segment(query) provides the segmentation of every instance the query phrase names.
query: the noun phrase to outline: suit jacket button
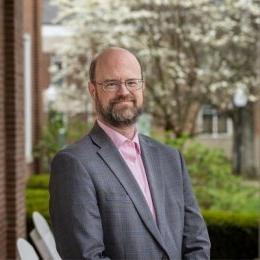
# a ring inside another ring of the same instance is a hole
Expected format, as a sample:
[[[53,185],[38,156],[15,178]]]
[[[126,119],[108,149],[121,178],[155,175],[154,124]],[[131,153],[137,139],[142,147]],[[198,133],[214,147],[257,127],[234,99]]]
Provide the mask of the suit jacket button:
[[[165,255],[163,255],[161,259],[162,260],[169,260],[169,258]]]

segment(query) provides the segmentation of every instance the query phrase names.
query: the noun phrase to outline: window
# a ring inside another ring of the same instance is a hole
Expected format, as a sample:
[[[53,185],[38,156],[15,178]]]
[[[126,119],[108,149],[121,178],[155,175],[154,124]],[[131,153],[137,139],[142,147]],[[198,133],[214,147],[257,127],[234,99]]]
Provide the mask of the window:
[[[210,134],[215,135],[222,134],[226,134],[230,133],[230,119],[224,114],[217,111],[218,110],[213,107],[208,105],[204,105],[202,109],[202,113],[201,120],[202,118],[201,126],[202,130],[201,128],[203,134]]]

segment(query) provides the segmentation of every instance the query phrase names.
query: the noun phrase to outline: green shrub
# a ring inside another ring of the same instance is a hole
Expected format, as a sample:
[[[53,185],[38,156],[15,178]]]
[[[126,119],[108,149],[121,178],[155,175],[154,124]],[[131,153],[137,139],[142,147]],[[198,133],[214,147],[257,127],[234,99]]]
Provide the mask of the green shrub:
[[[259,198],[260,192],[258,187],[252,187],[245,183],[245,181],[240,177],[232,174],[232,170],[231,163],[224,154],[224,152],[220,149],[210,149],[201,144],[198,143],[184,137],[179,140],[172,141],[168,138],[166,143],[172,146],[181,148],[186,162],[187,168],[191,177],[193,188],[200,205],[204,209],[229,211],[236,212],[250,212],[260,214],[260,207]]]
[[[258,252],[258,230],[259,216],[256,214],[244,213],[239,213],[219,211],[203,211],[203,215],[205,220],[207,224],[209,234],[212,246],[211,251],[211,259],[253,259],[257,258]]]
[[[48,171],[50,162],[53,157],[65,144],[65,140],[66,132],[64,123],[64,119],[62,114],[54,111],[50,111],[48,117],[49,115],[48,121],[46,126],[44,127],[42,136],[40,140],[34,148],[34,156],[40,160],[44,171]]]
[[[81,118],[70,118],[68,121],[67,127],[66,144],[70,144],[82,138],[90,129],[90,125],[86,123],[86,120],[82,120]]]
[[[166,132],[164,136],[163,140],[161,140],[162,142],[177,149],[182,150],[183,150],[184,147],[188,140],[190,140],[190,136],[187,134],[183,134],[179,137],[178,138],[174,138],[172,137],[172,133],[168,132]]]
[[[57,152],[67,145],[73,143],[78,140],[88,132],[89,126],[86,122],[86,120],[82,120],[82,118],[67,118],[61,113],[53,111],[50,111],[48,115],[48,121],[46,126],[44,127],[42,136],[39,142],[34,148],[34,156],[40,160],[44,171],[48,171],[51,160]]]
[[[234,212],[247,212],[260,213],[259,194],[259,190],[255,187],[251,187],[245,184],[244,180],[240,177],[233,175],[230,161],[225,156],[223,152],[219,149],[210,149],[198,143],[192,143],[184,150],[184,154],[187,166],[192,179],[193,188],[201,206],[206,209],[231,211]]]
[[[49,216],[48,206],[49,200],[49,195],[48,190],[44,189],[27,189],[26,192],[26,207],[27,213],[30,217],[34,211],[38,211],[45,216]]]
[[[29,179],[27,183],[27,189],[48,189],[49,181],[49,174],[40,174],[36,175],[32,175]]]
[[[207,225],[211,226],[215,225],[224,226],[234,226],[248,228],[257,228],[258,226],[259,220],[259,216],[258,214],[250,213],[238,213],[226,211],[203,210],[202,210],[202,213]]]

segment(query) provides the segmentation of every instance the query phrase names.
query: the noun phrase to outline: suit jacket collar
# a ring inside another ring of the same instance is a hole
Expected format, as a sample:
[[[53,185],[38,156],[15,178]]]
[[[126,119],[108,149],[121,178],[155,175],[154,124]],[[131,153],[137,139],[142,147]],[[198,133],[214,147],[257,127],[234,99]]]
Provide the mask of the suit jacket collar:
[[[131,140],[126,137],[117,131],[110,127],[106,125],[102,122],[97,120],[97,125],[98,123],[99,127],[103,129],[104,131],[110,138],[118,149],[122,146],[125,142],[130,140],[131,142],[135,143],[137,150],[138,153],[140,153],[140,146],[139,139],[137,131],[137,129],[135,129],[135,133],[133,138]]]
[[[139,135],[143,161],[145,167],[153,201],[155,207],[158,227],[156,224],[140,188],[139,188],[138,184],[124,160],[110,138],[106,134],[96,123],[89,135],[92,140],[99,148],[98,153],[99,155],[117,178],[126,191],[147,228],[154,237],[166,252],[168,252],[163,243],[164,221],[164,211],[162,208],[164,204],[164,200],[163,179],[160,175],[159,153],[156,146],[147,140],[141,135]]]

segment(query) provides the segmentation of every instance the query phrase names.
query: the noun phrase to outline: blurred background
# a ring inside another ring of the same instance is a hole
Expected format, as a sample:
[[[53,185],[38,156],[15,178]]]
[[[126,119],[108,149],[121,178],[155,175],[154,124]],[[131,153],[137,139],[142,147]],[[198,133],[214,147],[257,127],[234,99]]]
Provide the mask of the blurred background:
[[[184,154],[195,192],[208,227],[212,244],[212,259],[259,259],[260,174],[260,0],[97,0],[0,0],[0,187],[0,259],[17,259],[16,240],[20,237],[27,238],[32,226],[32,212],[38,210],[49,222],[48,203],[49,163],[56,152],[86,134],[95,120],[95,113],[87,90],[88,68],[93,55],[107,46],[119,46],[129,49],[138,56],[142,63],[146,87],[145,111],[138,123],[139,131],[181,150]]]

